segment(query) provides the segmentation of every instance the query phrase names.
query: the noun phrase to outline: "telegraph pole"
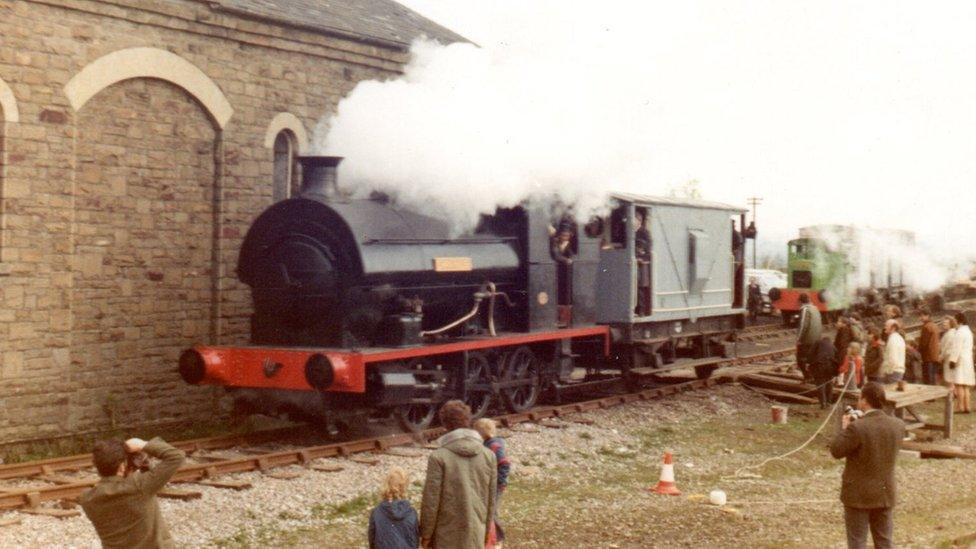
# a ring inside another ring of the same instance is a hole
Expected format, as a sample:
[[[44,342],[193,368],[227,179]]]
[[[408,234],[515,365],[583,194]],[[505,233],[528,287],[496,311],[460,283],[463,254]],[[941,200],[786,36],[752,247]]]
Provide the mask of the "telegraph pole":
[[[748,204],[753,207],[753,217],[752,221],[758,228],[758,224],[756,222],[756,218],[757,206],[762,203],[763,197],[751,197],[747,199]],[[753,238],[753,268],[756,269],[757,267],[756,251],[757,249],[757,238]]]

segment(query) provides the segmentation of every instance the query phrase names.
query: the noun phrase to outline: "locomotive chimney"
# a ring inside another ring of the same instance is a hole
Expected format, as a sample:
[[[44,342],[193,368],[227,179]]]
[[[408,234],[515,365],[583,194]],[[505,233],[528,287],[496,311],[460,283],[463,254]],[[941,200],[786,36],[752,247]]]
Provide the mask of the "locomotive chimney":
[[[337,167],[344,157],[332,156],[300,156],[298,160],[302,168],[302,184],[300,190],[300,196],[314,195],[326,199],[333,199],[338,195],[337,178]]]

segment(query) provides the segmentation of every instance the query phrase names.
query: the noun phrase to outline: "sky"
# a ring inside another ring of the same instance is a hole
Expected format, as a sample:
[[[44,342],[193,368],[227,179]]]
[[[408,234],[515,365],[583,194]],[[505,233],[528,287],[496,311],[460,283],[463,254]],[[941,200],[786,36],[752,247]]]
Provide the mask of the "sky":
[[[481,50],[416,46],[417,62],[400,88],[354,90],[336,120],[319,129],[319,141],[331,130],[332,145],[356,155],[369,144],[348,136],[372,127],[372,144],[388,142],[387,150],[416,134],[418,143],[392,162],[408,177],[424,179],[424,167],[450,175],[462,185],[443,189],[452,204],[481,204],[462,191],[481,184],[478,173],[512,188],[536,184],[538,193],[552,189],[535,181],[578,179],[565,185],[580,190],[605,185],[657,195],[695,180],[704,198],[741,205],[752,195],[764,198],[757,215],[762,247],[782,248],[801,225],[839,223],[910,229],[936,255],[972,254],[976,220],[970,211],[976,180],[976,32],[976,3],[740,1],[688,2],[578,2],[571,0],[401,0],[404,4],[476,42]],[[366,180],[388,176],[365,168],[379,162],[364,155],[359,168],[352,157],[352,176]],[[492,166],[465,150],[479,150],[505,167]],[[383,121],[411,112],[400,123],[383,130]],[[438,152],[456,158],[451,164],[434,157]]]

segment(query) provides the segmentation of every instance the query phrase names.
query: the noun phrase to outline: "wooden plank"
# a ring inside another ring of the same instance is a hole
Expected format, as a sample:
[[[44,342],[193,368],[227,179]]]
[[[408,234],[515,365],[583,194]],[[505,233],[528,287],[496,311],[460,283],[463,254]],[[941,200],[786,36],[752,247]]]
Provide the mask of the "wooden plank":
[[[743,384],[753,388],[760,388],[800,396],[804,398],[811,398],[803,395],[813,395],[815,390],[815,386],[804,384],[797,384],[781,380],[748,374],[740,377],[738,381]]]
[[[310,470],[321,472],[339,472],[344,470],[346,468],[342,465],[337,463],[328,463],[324,464],[311,465]]]
[[[21,510],[22,513],[45,516],[63,519],[76,517],[81,515],[80,511],[73,509],[64,509],[42,508],[35,508],[31,509],[25,509]]]
[[[0,527],[19,525],[22,521],[22,517],[11,517],[9,518],[0,519]]]
[[[914,404],[932,401],[947,397],[950,393],[947,388],[943,387],[928,385],[910,384],[906,384],[904,391],[898,391],[895,384],[885,385],[886,395],[886,401],[892,404],[897,408],[902,408]]]
[[[814,404],[818,403],[818,400],[813,398],[807,397],[793,393],[758,387],[754,389],[759,393],[777,400],[780,400],[793,403],[806,404]]]
[[[249,481],[228,481],[206,480],[200,480],[193,483],[195,484],[217,488],[226,489],[237,490],[239,491],[249,489],[253,486]]]
[[[965,459],[976,459],[976,454],[963,451],[962,447],[944,445],[940,445],[910,441],[906,441],[901,444],[903,449],[919,451],[923,458]]]
[[[279,480],[293,480],[302,477],[303,473],[296,471],[274,471],[265,473],[267,477]]]
[[[773,371],[765,371],[760,374],[767,377],[771,377],[780,378],[789,381],[804,382],[802,376],[789,373],[784,373]]]
[[[355,463],[372,466],[378,465],[380,463],[380,459],[378,457],[366,455],[354,455],[347,458],[351,461]]]
[[[769,375],[765,372],[752,372],[739,377],[742,379],[746,379],[758,381],[765,381],[771,383],[777,383],[785,387],[800,387],[810,385],[800,378],[789,379],[782,376]]]
[[[170,488],[166,488],[158,492],[156,496],[168,499],[175,499],[184,501],[202,498],[202,493],[197,491],[183,490]]]

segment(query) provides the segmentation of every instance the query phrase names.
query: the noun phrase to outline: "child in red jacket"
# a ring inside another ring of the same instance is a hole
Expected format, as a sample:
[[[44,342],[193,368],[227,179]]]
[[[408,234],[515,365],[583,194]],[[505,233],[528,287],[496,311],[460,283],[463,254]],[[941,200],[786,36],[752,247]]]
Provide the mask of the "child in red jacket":
[[[856,387],[860,387],[864,384],[863,365],[863,359],[861,356],[861,348],[859,342],[853,342],[849,344],[846,355],[838,370],[838,374],[842,376],[845,386],[849,381],[849,376],[854,376],[854,382]]]

